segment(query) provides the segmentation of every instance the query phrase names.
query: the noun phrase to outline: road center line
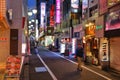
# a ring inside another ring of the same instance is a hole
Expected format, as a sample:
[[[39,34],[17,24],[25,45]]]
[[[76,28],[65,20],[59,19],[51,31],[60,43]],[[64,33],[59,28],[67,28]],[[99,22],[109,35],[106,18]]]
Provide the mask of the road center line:
[[[39,54],[37,54],[38,57],[43,64],[46,68],[53,79],[53,80],[57,80],[56,76],[53,74],[53,73],[45,63],[42,58],[41,58]]]
[[[108,80],[113,80],[109,78],[95,71],[84,66],[81,66],[84,68],[89,71],[98,75]],[[54,52],[50,51],[51,52],[57,55],[57,56],[61,56],[60,57],[69,61],[77,65],[77,63],[69,59],[67,59],[60,55]]]

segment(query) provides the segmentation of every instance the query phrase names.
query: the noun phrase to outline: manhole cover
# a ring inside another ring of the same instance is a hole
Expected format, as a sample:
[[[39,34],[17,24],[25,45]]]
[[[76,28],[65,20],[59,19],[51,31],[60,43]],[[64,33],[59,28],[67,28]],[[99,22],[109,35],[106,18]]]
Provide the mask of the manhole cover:
[[[44,67],[35,67],[35,71],[38,72],[46,72],[48,70]]]

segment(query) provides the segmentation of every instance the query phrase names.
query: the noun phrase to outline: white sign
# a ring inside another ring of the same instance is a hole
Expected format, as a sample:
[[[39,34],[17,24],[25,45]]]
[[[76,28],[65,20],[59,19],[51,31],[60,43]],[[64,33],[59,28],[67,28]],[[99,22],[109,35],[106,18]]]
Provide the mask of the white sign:
[[[41,24],[40,22],[42,28],[43,26],[44,28],[44,23],[46,10],[46,3],[42,2],[41,5],[41,18],[40,16],[41,20]]]
[[[76,39],[74,37],[72,40],[72,53],[76,54],[75,53],[76,49],[75,51],[76,47]]]
[[[101,38],[100,41],[100,57],[101,61],[109,61],[108,52],[108,42],[107,38]]]

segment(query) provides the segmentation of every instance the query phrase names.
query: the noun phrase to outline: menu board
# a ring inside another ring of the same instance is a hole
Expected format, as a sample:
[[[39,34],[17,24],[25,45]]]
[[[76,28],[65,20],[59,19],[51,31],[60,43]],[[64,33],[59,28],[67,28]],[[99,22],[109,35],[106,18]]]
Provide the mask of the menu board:
[[[109,61],[108,52],[108,42],[107,38],[101,38],[100,41],[100,57],[101,61]]]
[[[5,76],[5,80],[19,80],[20,73],[21,61],[21,57],[15,56],[11,56],[7,58],[6,67]]]

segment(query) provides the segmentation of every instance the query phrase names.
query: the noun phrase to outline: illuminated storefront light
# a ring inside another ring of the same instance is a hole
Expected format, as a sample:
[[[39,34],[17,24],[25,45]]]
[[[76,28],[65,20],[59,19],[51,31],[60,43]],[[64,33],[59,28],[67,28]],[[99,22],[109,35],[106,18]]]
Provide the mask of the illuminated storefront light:
[[[96,27],[94,23],[90,22],[85,25],[86,29],[85,28],[86,35],[89,35],[94,36],[95,35],[95,31]]]

